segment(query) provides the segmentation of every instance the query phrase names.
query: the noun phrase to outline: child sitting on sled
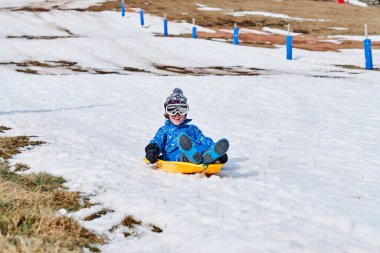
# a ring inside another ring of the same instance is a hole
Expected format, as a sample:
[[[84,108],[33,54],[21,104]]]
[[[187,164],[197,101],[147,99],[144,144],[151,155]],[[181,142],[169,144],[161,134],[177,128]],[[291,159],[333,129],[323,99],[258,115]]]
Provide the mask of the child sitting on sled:
[[[229,147],[229,143],[226,139],[222,139],[215,143],[214,143],[212,139],[203,135],[201,131],[197,126],[190,124],[191,120],[186,118],[189,110],[189,107],[187,103],[187,98],[183,95],[183,91],[179,88],[175,88],[164,104],[165,111],[164,115],[166,119],[165,125],[158,129],[154,137],[145,148],[146,156],[150,163],[154,163],[159,159],[167,161],[178,161],[189,162],[197,164],[209,164],[217,162],[226,163],[228,159],[228,157],[226,153]]]

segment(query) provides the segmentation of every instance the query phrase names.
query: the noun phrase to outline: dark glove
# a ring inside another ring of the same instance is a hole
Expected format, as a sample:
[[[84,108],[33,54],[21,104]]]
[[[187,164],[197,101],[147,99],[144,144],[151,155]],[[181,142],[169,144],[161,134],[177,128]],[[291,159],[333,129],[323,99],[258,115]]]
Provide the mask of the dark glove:
[[[218,158],[218,159],[220,162],[221,163],[226,163],[228,160],[228,156],[229,155],[225,154],[224,155]]]
[[[154,163],[158,160],[158,156],[160,152],[158,145],[155,143],[149,143],[145,148],[146,155],[145,156],[149,162],[153,164]]]

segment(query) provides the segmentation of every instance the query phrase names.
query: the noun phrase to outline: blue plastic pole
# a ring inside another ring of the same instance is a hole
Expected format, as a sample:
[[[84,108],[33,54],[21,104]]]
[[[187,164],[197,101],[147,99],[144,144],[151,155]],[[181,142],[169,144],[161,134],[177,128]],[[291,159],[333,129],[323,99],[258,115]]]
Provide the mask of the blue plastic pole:
[[[196,26],[193,26],[192,31],[192,38],[196,39],[197,37],[197,30]]]
[[[141,8],[140,10],[140,21],[142,28],[144,25],[144,12]]]
[[[370,39],[366,38],[364,41],[365,59],[365,68],[368,70],[372,70],[373,68],[372,56],[371,41]]]
[[[236,25],[235,23],[235,26],[233,30],[233,44],[235,45],[239,45],[239,29]]]
[[[197,37],[197,29],[195,25],[195,20],[193,17],[192,22],[193,26],[192,31],[192,38],[196,39]]]
[[[121,6],[121,16],[124,17],[125,15],[125,5],[124,1],[122,1]]]
[[[166,18],[164,18],[164,35],[165,37],[168,36],[168,22]]]
[[[292,37],[291,35],[287,35],[286,38],[286,47],[287,51],[286,58],[288,60],[292,60]]]

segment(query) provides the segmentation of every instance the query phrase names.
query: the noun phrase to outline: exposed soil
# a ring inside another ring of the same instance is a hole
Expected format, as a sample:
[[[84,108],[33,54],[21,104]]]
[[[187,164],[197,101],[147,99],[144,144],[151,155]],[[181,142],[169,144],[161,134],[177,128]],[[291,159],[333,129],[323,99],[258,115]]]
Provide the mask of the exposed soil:
[[[374,7],[367,8],[346,4],[339,4],[334,0],[241,0],[178,0],[174,2],[170,0],[130,0],[126,2],[127,12],[133,12],[137,8],[143,8],[146,13],[150,13],[162,17],[166,14],[169,21],[191,23],[193,18],[197,19],[196,24],[216,31],[216,33],[199,32],[197,37],[203,39],[222,40],[230,43],[232,39],[232,34],[220,30],[232,30],[235,22],[240,29],[248,29],[262,32],[264,27],[268,27],[287,31],[287,24],[291,25],[291,31],[303,34],[293,37],[293,46],[297,48],[316,51],[337,51],[342,49],[363,48],[362,41],[341,40],[337,41],[328,41],[327,35],[364,35],[364,24],[368,24],[369,30],[369,35],[380,34],[380,8]],[[240,32],[239,39],[241,45],[264,47],[274,47],[278,45],[285,45],[285,35],[257,34]],[[67,10],[67,7],[63,4],[40,3],[38,6],[17,8],[11,10],[18,11],[43,12],[53,10]],[[85,8],[73,9],[79,11],[120,11],[120,1],[115,0],[106,2]],[[266,12],[287,15],[288,17],[259,16],[255,15],[235,16],[231,14],[244,11]],[[71,38],[76,36],[69,33],[69,36],[21,36],[26,39],[48,39]],[[201,5],[219,9],[214,11],[204,11]],[[380,42],[372,42],[372,47],[380,50]],[[184,37],[189,37],[189,35],[180,35]]]
[[[158,1],[150,0],[141,1],[137,0],[131,0],[127,2],[132,7],[143,8],[146,12],[161,16],[166,13],[169,20],[174,21],[179,21],[184,20],[190,23],[194,17],[198,25],[206,27],[218,29],[232,28],[235,22],[241,28],[261,29],[266,26],[286,30],[287,23],[290,23],[294,32],[301,32],[304,34],[316,36],[325,35],[358,35],[363,34],[363,26],[366,22],[370,26],[369,34],[380,34],[380,8],[373,7],[365,8],[352,5],[342,4],[338,4],[334,1],[296,0],[284,0],[280,1],[274,0],[221,0],[217,1],[213,0],[178,0],[174,3],[169,0],[162,0]],[[298,20],[265,16],[249,15],[238,17],[234,17],[229,13],[240,12],[243,11],[251,11],[268,12],[276,14],[284,14],[294,18],[301,18],[307,20]],[[220,8],[220,11],[206,11],[199,9],[198,3],[206,5],[209,7]],[[332,30],[331,27],[340,27],[349,28],[349,30]]]
[[[216,33],[208,33],[202,32],[198,33],[198,38],[211,39],[221,39],[231,42],[233,34],[219,31],[226,29],[231,31],[235,23],[241,28],[262,31],[263,27],[287,30],[287,25],[291,24],[292,31],[303,35],[293,37],[293,46],[297,48],[316,51],[337,51],[341,49],[363,48],[362,41],[341,40],[337,42],[326,41],[328,35],[364,35],[364,24],[368,24],[370,34],[380,34],[380,8],[372,7],[366,8],[345,4],[339,4],[335,1],[297,0],[285,0],[281,1],[271,0],[222,0],[218,1],[208,0],[197,1],[193,0],[179,0],[174,3],[168,0],[155,1],[151,0],[140,1],[136,0],[131,0],[127,3],[134,8],[143,8],[145,12],[160,16],[166,15],[169,20],[175,22],[192,22],[192,18],[196,18],[196,24],[216,31]],[[239,40],[242,45],[265,47],[272,47],[285,44],[286,40],[284,35],[267,35],[240,33]],[[278,18],[266,16],[249,15],[237,17],[231,15],[231,13],[243,11],[268,12],[278,14],[284,14],[296,19]],[[214,8],[220,8],[220,11],[208,11],[200,10],[198,3]],[[380,49],[380,42],[373,42],[371,46],[375,49]],[[117,3],[113,8],[119,9]]]
[[[313,51],[338,51],[342,49],[348,49],[363,48],[363,41],[342,40],[338,43],[334,42],[330,39],[329,40],[324,37],[302,36],[293,36],[293,47],[300,49],[308,50]],[[269,35],[247,34],[239,34],[239,44],[241,45],[270,48],[274,48],[278,45],[286,45],[286,36],[282,35]],[[232,34],[225,32],[219,32],[221,31],[215,33],[197,32],[198,38],[210,40],[224,41],[232,44]],[[380,49],[380,42],[372,42],[372,49]],[[192,36],[190,34],[186,35],[169,35],[175,37],[185,37],[189,38]],[[164,35],[161,34],[155,34],[160,37]]]

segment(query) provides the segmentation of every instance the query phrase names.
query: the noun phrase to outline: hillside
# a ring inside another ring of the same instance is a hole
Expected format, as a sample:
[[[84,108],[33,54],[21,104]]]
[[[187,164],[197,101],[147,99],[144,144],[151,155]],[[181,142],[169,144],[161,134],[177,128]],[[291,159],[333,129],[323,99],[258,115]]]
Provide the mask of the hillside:
[[[0,87],[0,125],[11,127],[3,136],[16,135],[36,136],[46,143],[15,156],[11,163],[23,162],[31,167],[27,173],[43,171],[65,179],[68,189],[79,192],[94,205],[75,212],[63,209],[58,213],[73,218],[91,232],[105,239],[105,245],[95,245],[103,252],[336,252],[380,252],[380,222],[378,211],[380,207],[379,176],[380,127],[379,50],[373,49],[374,71],[365,71],[363,49],[344,49],[326,52],[295,49],[293,61],[285,60],[285,47],[279,44],[270,48],[232,45],[229,41],[190,38],[192,26],[189,22],[169,22],[170,37],[162,37],[162,18],[146,5],[145,26],[140,25],[137,5],[130,1],[127,14],[123,19],[113,4],[96,1],[57,1],[19,0],[0,3]],[[165,121],[162,104],[176,86],[182,88],[190,106],[188,118],[214,140],[226,137],[230,142],[229,161],[217,176],[171,174],[145,165],[143,161],[145,147]],[[304,12],[296,14],[266,6],[259,10],[260,3],[270,2],[253,0],[256,10],[305,18],[327,18]],[[344,5],[337,8],[375,12],[379,9]],[[214,1],[203,1],[203,5],[227,9],[230,3],[221,1],[224,5],[214,5]],[[231,1],[242,6],[240,11],[248,11],[247,1]],[[205,25],[198,30],[204,34],[217,27]],[[338,6],[326,1],[310,1],[315,5]],[[371,28],[371,37],[379,36],[380,32]],[[360,29],[353,26],[352,31],[356,36]],[[175,21],[174,16],[168,12],[169,21]],[[335,22],[327,25],[346,26]],[[184,6],[187,12],[191,13],[191,8]],[[332,29],[332,34],[343,34]]]

